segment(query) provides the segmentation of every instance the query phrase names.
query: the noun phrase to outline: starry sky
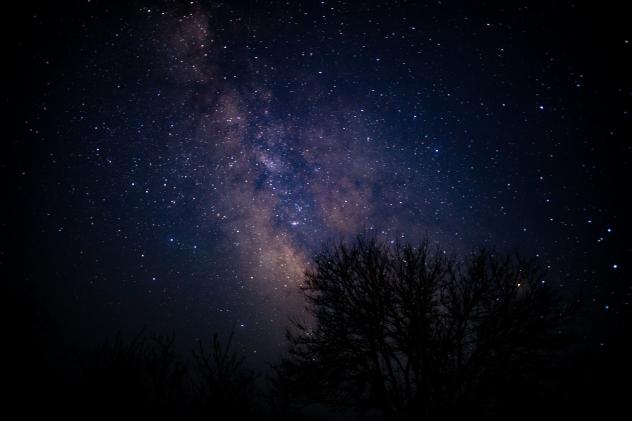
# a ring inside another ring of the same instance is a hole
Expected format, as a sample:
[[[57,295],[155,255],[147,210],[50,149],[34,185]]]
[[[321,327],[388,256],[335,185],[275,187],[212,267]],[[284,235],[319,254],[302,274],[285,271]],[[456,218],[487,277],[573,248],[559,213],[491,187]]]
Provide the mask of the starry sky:
[[[581,296],[596,327],[586,333],[598,346],[609,346],[607,328],[628,314],[631,289],[625,270],[630,258],[628,211],[632,98],[631,32],[619,5],[602,9],[573,2],[339,1],[264,2],[260,1],[112,2],[94,0],[31,4],[14,13],[18,28],[5,35],[12,54],[4,99],[12,113],[10,142],[13,159],[2,164],[14,188],[11,219],[2,224],[15,233],[4,247],[3,264],[15,262],[15,280],[43,301],[57,329],[71,342],[91,343],[119,329],[132,332],[146,326],[152,331],[177,333],[182,342],[235,328],[238,347],[256,364],[274,360],[286,346],[282,334],[290,316],[301,316],[303,303],[297,288],[313,253],[329,241],[345,240],[366,231],[388,242],[430,240],[446,250],[463,252],[482,245],[534,255],[561,289]]]

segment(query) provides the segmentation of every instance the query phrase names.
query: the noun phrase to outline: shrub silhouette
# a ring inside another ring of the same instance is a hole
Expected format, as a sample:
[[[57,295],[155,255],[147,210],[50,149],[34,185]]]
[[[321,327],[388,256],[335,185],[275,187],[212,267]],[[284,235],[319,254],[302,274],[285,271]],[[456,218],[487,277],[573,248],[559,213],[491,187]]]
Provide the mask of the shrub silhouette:
[[[521,388],[539,381],[536,370],[545,367],[561,343],[560,327],[568,311],[552,288],[544,281],[543,272],[533,261],[518,256],[481,249],[460,260],[433,249],[425,242],[418,246],[385,244],[375,239],[360,237],[352,245],[340,244],[326,248],[315,257],[313,268],[307,272],[302,287],[312,319],[308,322],[294,322],[288,333],[290,348],[288,354],[276,368],[276,387],[289,403],[321,402],[338,408],[379,409],[386,419],[439,418],[473,418],[498,412],[509,395],[530,389]]]

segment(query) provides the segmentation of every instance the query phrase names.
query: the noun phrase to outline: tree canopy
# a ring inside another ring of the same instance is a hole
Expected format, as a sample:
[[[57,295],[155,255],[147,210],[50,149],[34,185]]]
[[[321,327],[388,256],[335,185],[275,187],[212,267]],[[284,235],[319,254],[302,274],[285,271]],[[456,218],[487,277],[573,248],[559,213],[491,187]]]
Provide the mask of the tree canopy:
[[[307,272],[302,287],[312,319],[305,322],[295,322],[288,332],[290,347],[288,355],[277,368],[279,387],[292,396],[292,402],[313,400],[342,408],[379,409],[389,419],[448,416],[456,417],[463,413],[485,412],[486,405],[497,406],[505,394],[533,374],[532,369],[545,367],[559,342],[560,328],[567,312],[559,297],[546,281],[542,269],[531,259],[481,248],[462,258],[449,255],[424,242],[418,245],[388,244],[372,238],[358,238],[354,243],[329,246],[315,256],[313,267]]]

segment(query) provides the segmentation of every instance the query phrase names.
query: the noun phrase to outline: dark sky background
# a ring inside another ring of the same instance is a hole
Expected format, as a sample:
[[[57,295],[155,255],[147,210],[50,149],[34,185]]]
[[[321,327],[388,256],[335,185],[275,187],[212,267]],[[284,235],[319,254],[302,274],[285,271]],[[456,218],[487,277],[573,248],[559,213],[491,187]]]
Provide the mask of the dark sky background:
[[[481,245],[535,255],[561,290],[582,296],[588,316],[581,330],[587,344],[608,349],[630,311],[631,287],[627,273],[630,260],[629,215],[632,102],[632,32],[621,2],[346,2],[337,1],[277,2],[113,2],[108,1],[34,2],[4,16],[11,23],[4,38],[11,52],[3,102],[13,117],[8,138],[13,157],[2,165],[15,191],[8,201],[12,215],[2,223],[12,234],[4,247],[2,265],[15,271],[12,278],[28,302],[13,317],[28,320],[31,308],[46,309],[47,327],[68,347],[94,345],[117,330],[175,332],[185,347],[195,338],[235,328],[237,348],[257,367],[275,359],[285,347],[283,332],[290,316],[301,316],[302,302],[297,287],[313,253],[326,241],[346,239],[366,230],[387,241],[417,241],[426,236],[445,250],[464,252]]]

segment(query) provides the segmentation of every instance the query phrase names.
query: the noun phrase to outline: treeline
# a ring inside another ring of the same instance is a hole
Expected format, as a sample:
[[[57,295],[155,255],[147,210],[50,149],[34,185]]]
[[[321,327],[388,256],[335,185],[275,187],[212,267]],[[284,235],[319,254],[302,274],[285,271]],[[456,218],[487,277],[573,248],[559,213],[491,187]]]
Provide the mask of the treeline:
[[[46,342],[28,344],[9,359],[17,404],[24,406],[25,413],[41,412],[74,418],[265,419],[376,419],[380,420],[445,419],[530,419],[536,417],[601,415],[616,407],[618,390],[607,384],[597,388],[594,382],[611,379],[601,369],[618,364],[613,361],[603,363],[598,353],[586,354],[574,333],[580,320],[577,300],[562,296],[535,260],[481,248],[465,256],[449,255],[426,243],[394,245],[362,237],[353,242],[330,245],[317,254],[301,285],[308,311],[303,319],[291,322],[287,332],[289,352],[266,375],[258,375],[245,367],[244,358],[232,349],[233,334],[198,342],[189,355],[176,352],[175,337],[141,333],[128,339],[118,335],[76,360],[77,372],[65,373],[46,353]],[[609,408],[598,407],[605,402],[614,404]]]

